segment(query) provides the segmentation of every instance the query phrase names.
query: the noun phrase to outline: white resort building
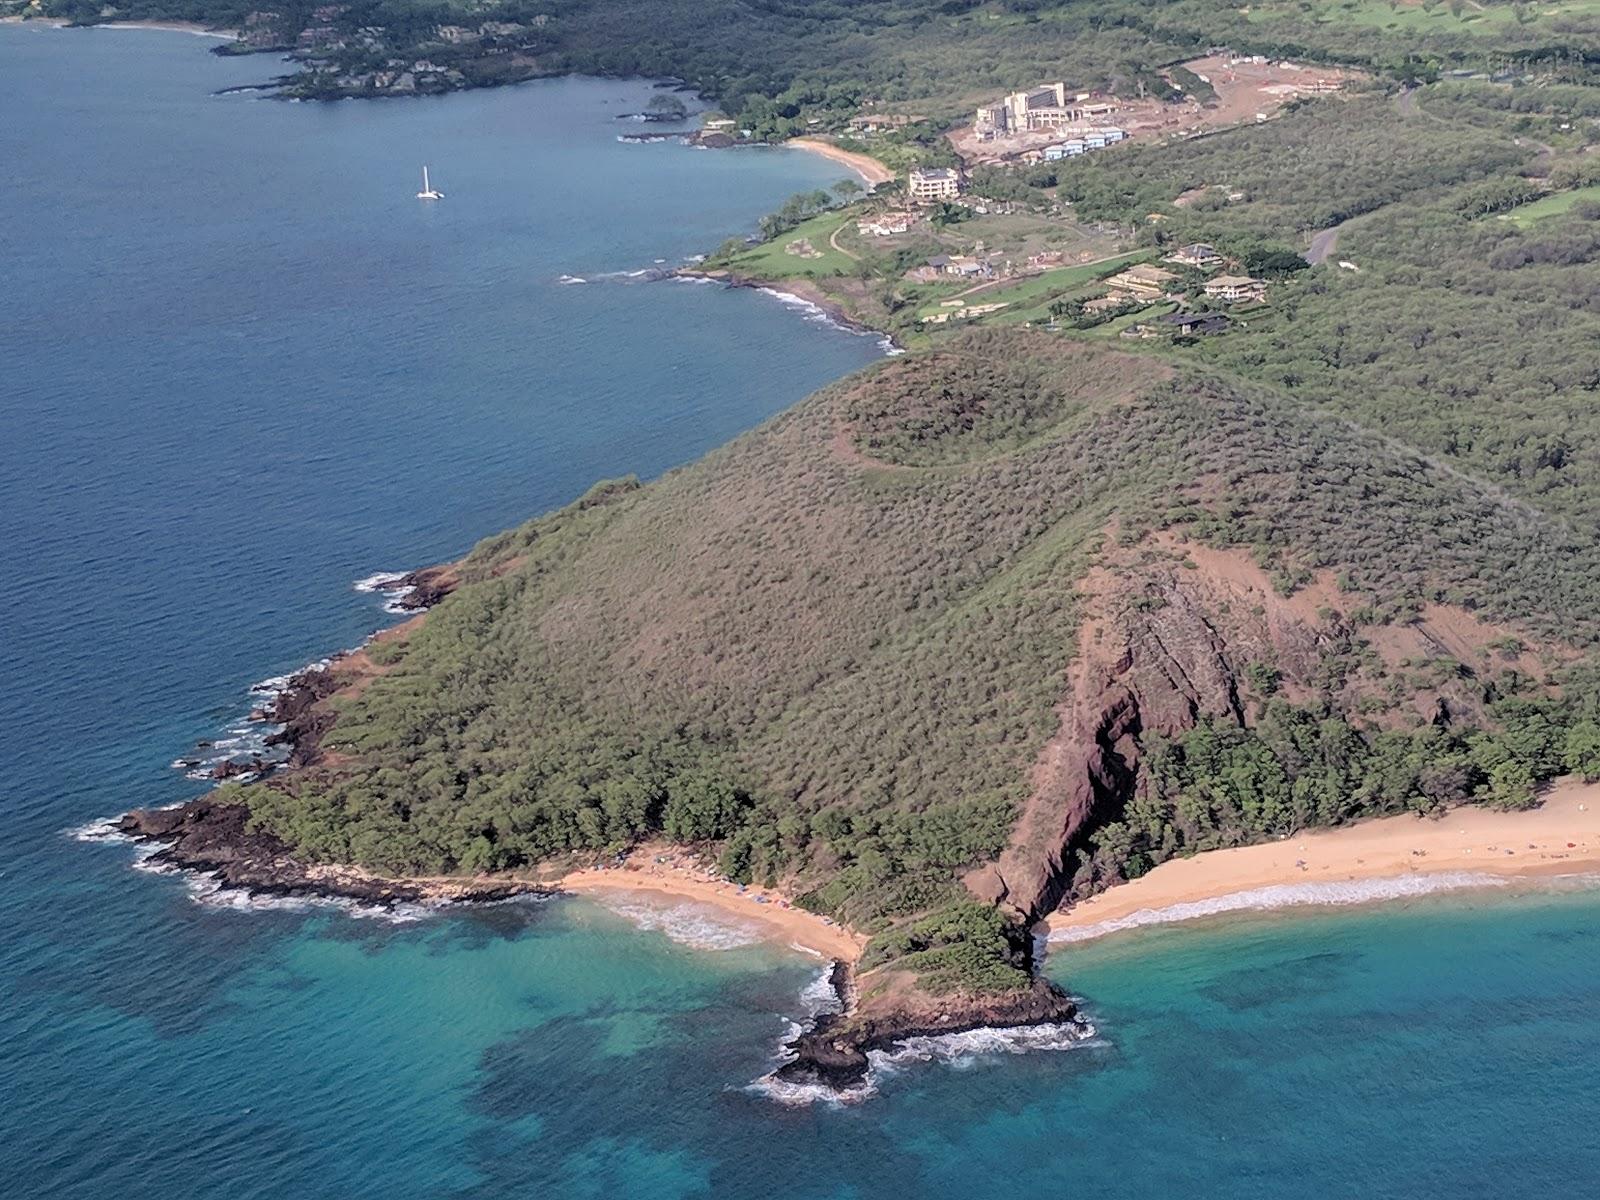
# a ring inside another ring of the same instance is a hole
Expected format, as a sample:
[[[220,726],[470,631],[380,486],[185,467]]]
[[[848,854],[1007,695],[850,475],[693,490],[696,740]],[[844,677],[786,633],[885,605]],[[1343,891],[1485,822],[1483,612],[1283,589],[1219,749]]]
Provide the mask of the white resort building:
[[[1007,95],[998,103],[978,107],[974,129],[981,141],[1040,130],[1052,130],[1102,121],[1114,110],[1110,102],[1090,102],[1088,93],[1068,96],[1064,82],[1055,82]]]
[[[923,168],[910,171],[907,192],[910,198],[919,203],[930,203],[955,198],[961,194],[961,174],[953,168]]]

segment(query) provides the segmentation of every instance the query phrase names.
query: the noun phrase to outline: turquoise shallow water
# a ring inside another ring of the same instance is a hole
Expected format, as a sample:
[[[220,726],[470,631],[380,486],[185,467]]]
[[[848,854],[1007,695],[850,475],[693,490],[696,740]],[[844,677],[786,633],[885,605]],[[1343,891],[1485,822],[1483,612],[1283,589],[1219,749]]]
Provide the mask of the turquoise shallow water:
[[[559,284],[683,257],[745,227],[791,192],[832,182],[835,168],[793,152],[718,154],[617,144],[615,118],[649,93],[637,84],[575,80],[417,103],[286,105],[208,92],[261,77],[272,63],[216,60],[187,36],[0,28],[0,423],[0,559],[11,582],[0,643],[0,1190],[21,1197],[870,1197],[1065,1194],[1203,1197],[1592,1195],[1600,1170],[1600,907],[1592,894],[1450,899],[1316,917],[1253,918],[1146,932],[1058,952],[1050,969],[1084,998],[1100,1036],[1073,1050],[886,1071],[873,1100],[848,1108],[782,1108],[744,1087],[762,1072],[817,965],[777,948],[691,949],[586,901],[514,905],[396,925],[327,911],[246,911],[196,904],[179,880],[130,871],[128,848],[74,841],[66,831],[125,808],[194,794],[168,761],[238,718],[250,683],[357,640],[387,618],[353,579],[439,559],[610,474],[666,470],[879,354],[873,341],[810,323],[765,296],[683,285]],[[431,162],[448,201],[425,209],[412,200],[419,162]]]

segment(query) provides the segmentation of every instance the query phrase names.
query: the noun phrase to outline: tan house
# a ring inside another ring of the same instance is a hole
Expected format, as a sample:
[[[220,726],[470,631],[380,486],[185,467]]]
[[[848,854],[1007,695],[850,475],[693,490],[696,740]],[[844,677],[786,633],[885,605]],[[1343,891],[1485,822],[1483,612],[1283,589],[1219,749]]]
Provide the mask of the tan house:
[[[1267,282],[1254,278],[1228,275],[1223,275],[1209,281],[1203,286],[1206,297],[1228,303],[1235,303],[1261,301],[1265,299]]]
[[[1179,278],[1174,273],[1150,264],[1137,264],[1105,281],[1113,290],[1126,292],[1143,299],[1154,299],[1165,294]]]
[[[1124,295],[1105,295],[1086,301],[1083,305],[1083,311],[1088,314],[1095,315],[1112,312],[1122,308],[1128,303],[1128,297]]]

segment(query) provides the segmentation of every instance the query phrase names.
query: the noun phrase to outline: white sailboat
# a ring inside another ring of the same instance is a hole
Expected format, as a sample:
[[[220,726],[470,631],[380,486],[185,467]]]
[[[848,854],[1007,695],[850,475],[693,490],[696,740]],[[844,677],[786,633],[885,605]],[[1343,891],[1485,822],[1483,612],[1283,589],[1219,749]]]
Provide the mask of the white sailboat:
[[[424,164],[423,171],[423,189],[417,193],[417,198],[424,200],[438,200],[443,198],[443,193],[433,188],[429,179],[428,168]]]

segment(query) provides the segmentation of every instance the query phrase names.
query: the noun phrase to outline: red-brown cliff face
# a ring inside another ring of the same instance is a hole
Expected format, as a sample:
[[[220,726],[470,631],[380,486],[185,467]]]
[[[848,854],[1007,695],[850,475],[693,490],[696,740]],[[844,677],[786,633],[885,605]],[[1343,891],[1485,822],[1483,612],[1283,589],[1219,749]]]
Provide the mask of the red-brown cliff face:
[[[1038,921],[1071,895],[1074,850],[1092,824],[1117,814],[1138,782],[1139,740],[1147,734],[1177,735],[1206,719],[1247,725],[1261,702],[1245,680],[1251,664],[1272,664],[1284,698],[1354,712],[1362,696],[1377,696],[1391,668],[1446,656],[1469,662],[1506,633],[1462,611],[1431,604],[1410,624],[1355,628],[1344,613],[1354,603],[1324,579],[1285,597],[1245,552],[1221,550],[1161,535],[1137,547],[1114,550],[1081,584],[1087,610],[1059,712],[1060,728],[1038,756],[1032,772],[1032,789],[1008,846],[996,861],[970,872],[965,881],[974,894],[1007,909],[1026,922]],[[1470,688],[1415,691],[1410,705],[1389,715],[1462,716],[1478,702]],[[1534,654],[1523,651],[1517,665],[1537,670]]]

